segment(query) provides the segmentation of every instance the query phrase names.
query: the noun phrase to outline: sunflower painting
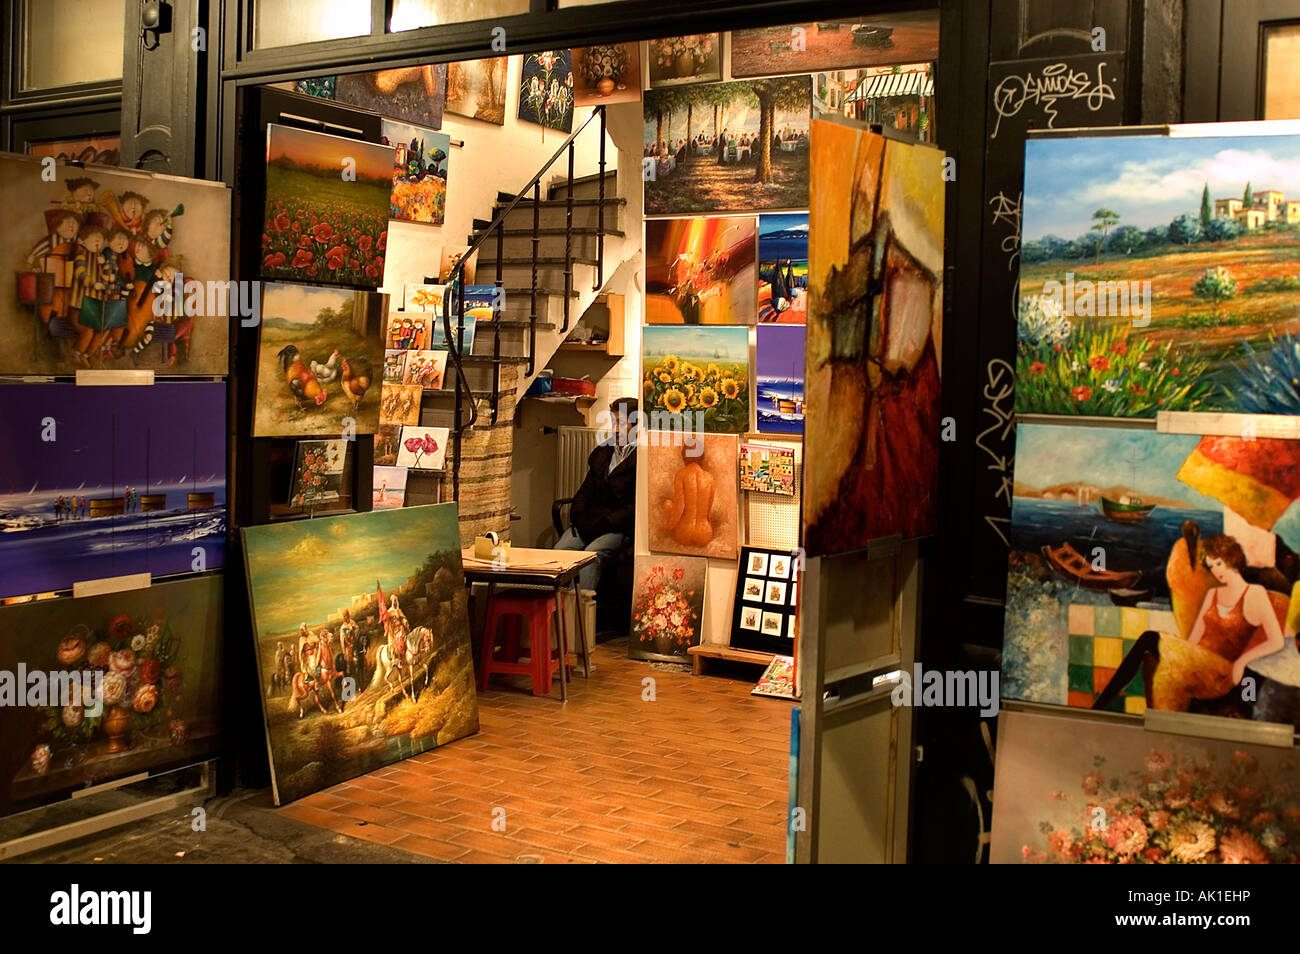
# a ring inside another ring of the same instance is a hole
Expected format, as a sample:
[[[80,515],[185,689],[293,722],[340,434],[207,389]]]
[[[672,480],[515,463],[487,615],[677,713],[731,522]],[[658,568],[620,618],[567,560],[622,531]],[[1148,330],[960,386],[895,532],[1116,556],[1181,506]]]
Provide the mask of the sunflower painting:
[[[742,433],[750,429],[749,366],[749,333],[746,327],[712,327],[648,326],[643,329],[642,371],[643,381],[642,405],[649,427],[659,429],[686,429],[720,433]]]

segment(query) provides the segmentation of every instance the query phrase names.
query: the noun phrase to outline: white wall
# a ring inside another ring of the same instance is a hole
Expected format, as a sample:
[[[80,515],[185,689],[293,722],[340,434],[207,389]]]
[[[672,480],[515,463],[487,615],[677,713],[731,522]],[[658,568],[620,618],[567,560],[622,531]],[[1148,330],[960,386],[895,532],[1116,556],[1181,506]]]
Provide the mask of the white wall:
[[[446,112],[441,131],[465,145],[450,147],[445,223],[441,226],[395,221],[389,223],[384,289],[394,296],[392,307],[400,305],[403,284],[421,282],[426,275],[436,275],[442,246],[466,246],[474,218],[490,219],[497,191],[517,193],[567,138],[567,134],[517,119],[522,57],[510,56],[507,72],[506,117],[503,127]],[[599,146],[598,120],[576,139],[575,177],[598,172]],[[543,192],[550,178],[567,176],[567,157],[561,157],[542,179]],[[574,130],[591,115],[592,107],[578,107],[574,113]],[[607,171],[617,162],[616,150],[607,143],[606,151]]]

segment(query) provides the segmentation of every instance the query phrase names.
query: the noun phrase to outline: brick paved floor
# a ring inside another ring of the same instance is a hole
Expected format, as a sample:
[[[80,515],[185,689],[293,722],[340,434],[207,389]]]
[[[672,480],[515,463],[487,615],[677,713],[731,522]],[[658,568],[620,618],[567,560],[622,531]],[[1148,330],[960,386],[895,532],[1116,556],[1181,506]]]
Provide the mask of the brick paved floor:
[[[661,670],[627,658],[625,641],[597,646],[590,681],[575,673],[567,705],[553,699],[532,697],[524,677],[494,677],[491,690],[480,695],[480,733],[312,795],[277,810],[287,817],[358,838],[440,860],[470,863],[542,862],[547,863],[620,862],[783,863],[788,781],[789,702],[750,696],[753,679],[704,676]],[[656,701],[642,701],[644,677],[655,678]],[[492,830],[495,809],[504,809],[505,832]]]

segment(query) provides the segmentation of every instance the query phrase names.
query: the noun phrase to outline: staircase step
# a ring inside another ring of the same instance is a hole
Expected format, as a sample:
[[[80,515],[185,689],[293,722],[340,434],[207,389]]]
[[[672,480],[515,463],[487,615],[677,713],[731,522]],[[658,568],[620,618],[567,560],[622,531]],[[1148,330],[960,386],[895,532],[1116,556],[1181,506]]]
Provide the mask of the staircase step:
[[[566,176],[561,176],[550,181],[546,186],[547,197],[553,199],[560,197],[572,189],[577,199],[579,190],[583,190],[584,194],[590,196],[598,196],[600,173],[591,174],[577,177],[571,183]],[[608,169],[604,175],[606,181],[605,188],[607,196],[616,192],[617,169]]]
[[[507,255],[501,259],[503,267],[516,266],[530,266],[535,262],[531,256],[514,255]],[[536,264],[540,266],[564,266],[566,261],[563,256],[539,256],[536,260]],[[485,255],[486,249],[481,249],[478,264],[479,268],[488,265],[494,266],[497,261],[494,248],[491,255]],[[570,260],[576,264],[583,264],[594,267],[597,265],[597,258],[574,255]]]
[[[536,204],[542,208],[567,208],[569,203],[566,199],[544,199]],[[600,198],[579,198],[575,197],[572,201],[573,207],[595,207],[601,204]],[[514,197],[509,195],[499,194],[498,199],[494,207],[498,212],[508,206]],[[627,200],[620,196],[607,196],[603,203],[607,206],[623,206],[627,204]],[[530,210],[534,204],[530,198],[521,201],[511,212],[517,212],[521,209]]]
[[[484,248],[490,247],[495,237],[495,232],[487,233],[492,221],[475,219],[472,226],[474,230],[468,238],[471,244],[484,234],[491,234]],[[505,227],[501,230],[506,238],[517,237],[531,237],[533,233],[532,227],[518,228]],[[594,236],[602,234],[596,227],[574,226],[572,230],[573,235]],[[566,235],[566,227],[543,227],[538,229],[538,236],[562,235]],[[611,236],[622,237],[626,234],[622,230],[606,225],[603,234]]]
[[[505,287],[504,291],[508,302],[512,296],[518,295],[523,299],[531,299],[531,286],[524,287]],[[539,286],[537,292],[539,302],[544,296],[564,297],[563,289],[544,288]],[[570,291],[569,297],[575,299],[580,297],[579,289],[575,288]]]

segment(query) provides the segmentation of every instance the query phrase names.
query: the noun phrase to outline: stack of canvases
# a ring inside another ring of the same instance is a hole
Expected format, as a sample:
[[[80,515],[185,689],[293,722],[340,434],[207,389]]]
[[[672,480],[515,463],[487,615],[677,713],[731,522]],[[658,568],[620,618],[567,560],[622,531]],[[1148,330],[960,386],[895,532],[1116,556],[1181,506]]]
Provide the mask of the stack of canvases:
[[[0,687],[0,815],[32,808],[94,783],[201,762],[218,751],[218,662],[226,530],[226,398],[230,195],[221,184],[2,154],[0,158],[0,201],[9,216],[0,270],[11,282],[0,297],[0,374],[53,376],[46,383],[0,383],[5,414],[0,424]],[[154,376],[209,376],[210,381],[154,381]]]
[[[1263,177],[1300,160],[1300,139],[1262,123],[1231,137],[1143,135],[1039,140],[1027,144],[1018,342],[1016,411],[1057,418],[1018,425],[1004,634],[1003,697],[1136,716],[1152,709],[1286,725],[1278,738],[1286,749],[1300,720],[1300,661],[1295,642],[1300,571],[1300,445],[1291,426],[1300,404],[1294,385],[1300,344],[1294,262],[1300,247],[1300,196],[1288,196]],[[1140,736],[1121,716],[1099,721],[1015,713],[1007,722],[998,749],[998,779],[1015,778],[994,803],[993,859],[1066,862],[1255,862],[1296,860],[1294,760],[1257,747]],[[1084,824],[1093,804],[1107,812],[1104,825]],[[1051,742],[1063,730],[1080,743],[1066,750]],[[1065,162],[1072,174],[1064,187],[1059,172]]]

